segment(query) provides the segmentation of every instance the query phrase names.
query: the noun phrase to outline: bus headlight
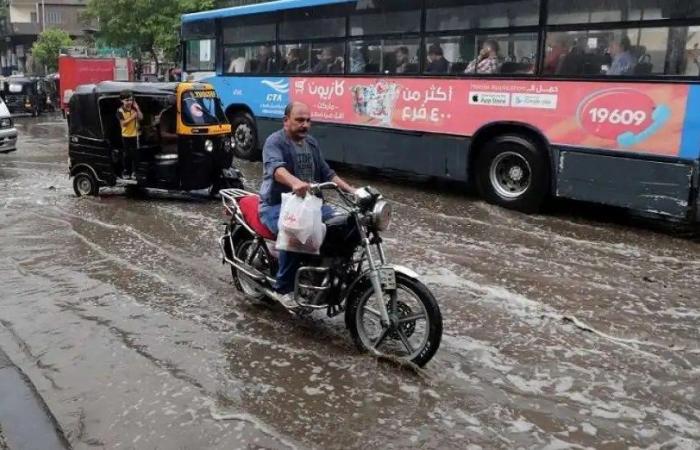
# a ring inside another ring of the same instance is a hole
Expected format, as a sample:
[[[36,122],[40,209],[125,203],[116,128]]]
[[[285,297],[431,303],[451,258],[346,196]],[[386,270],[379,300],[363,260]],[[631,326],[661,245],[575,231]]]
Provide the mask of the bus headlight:
[[[389,226],[391,221],[392,211],[392,206],[387,202],[383,200],[378,200],[373,209],[371,215],[374,226],[380,231],[385,231]]]
[[[212,152],[214,149],[214,145],[212,141],[208,139],[207,139],[204,144],[204,147],[207,152]]]

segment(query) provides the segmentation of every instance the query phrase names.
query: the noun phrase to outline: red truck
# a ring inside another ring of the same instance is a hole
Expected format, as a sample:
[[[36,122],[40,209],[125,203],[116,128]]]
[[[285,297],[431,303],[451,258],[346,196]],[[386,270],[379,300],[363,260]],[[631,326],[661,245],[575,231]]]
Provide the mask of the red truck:
[[[68,113],[68,106],[70,98],[78,85],[96,83],[102,81],[133,81],[134,66],[132,60],[125,58],[105,58],[83,57],[61,55],[59,58],[59,103],[64,115]]]

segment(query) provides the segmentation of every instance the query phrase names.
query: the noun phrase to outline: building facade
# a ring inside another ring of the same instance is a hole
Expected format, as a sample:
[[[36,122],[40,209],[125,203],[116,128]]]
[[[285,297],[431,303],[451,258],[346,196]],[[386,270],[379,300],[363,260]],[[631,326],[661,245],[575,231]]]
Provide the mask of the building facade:
[[[0,68],[2,75],[6,76],[16,73],[28,73],[32,71],[31,48],[41,32],[45,29],[54,27],[66,30],[73,38],[83,36],[86,25],[81,22],[80,17],[86,8],[87,0],[5,0],[0,8],[3,10],[0,14]]]

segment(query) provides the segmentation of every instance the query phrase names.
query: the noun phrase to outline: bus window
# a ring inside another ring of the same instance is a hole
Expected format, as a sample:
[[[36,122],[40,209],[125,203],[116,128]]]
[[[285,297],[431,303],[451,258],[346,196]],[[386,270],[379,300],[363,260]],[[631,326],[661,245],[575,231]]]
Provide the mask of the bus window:
[[[311,72],[315,74],[336,74],[344,72],[344,62],[345,46],[341,43],[317,43],[312,46],[311,53]]]
[[[696,37],[700,27],[651,27],[609,30],[591,30],[549,33],[547,37],[547,53],[544,66],[545,74],[576,75],[634,76],[639,77],[658,75],[680,75],[697,77],[700,73],[700,69],[695,62],[700,54],[700,38]]]
[[[530,74],[534,72],[537,50],[537,35],[533,33],[453,36],[426,39],[426,51],[427,59],[425,73],[482,74],[506,73],[511,74]]]
[[[418,52],[421,40],[416,39],[376,40],[361,40],[349,42],[350,52],[350,73],[382,73],[386,74],[395,73],[400,74],[417,73],[419,68]]]
[[[354,12],[350,17],[350,35],[357,36],[396,33],[416,33],[420,31],[421,11],[421,0],[375,0],[370,2],[364,1],[358,1]]]
[[[346,36],[346,22],[345,18],[346,8],[343,6],[326,6],[324,7],[314,7],[313,9],[293,10],[288,10],[283,13],[279,26],[279,39],[283,41],[295,41],[319,38],[341,38]]]
[[[213,71],[215,66],[216,45],[214,39],[201,39],[199,40],[188,40],[186,46],[186,70],[191,71]]]
[[[267,44],[262,44],[258,45],[229,47],[224,48],[224,69],[225,73],[272,73],[276,70],[277,58],[273,45]]]
[[[548,4],[548,24],[581,24],[630,21],[700,17],[700,0],[671,1],[667,0],[636,0],[632,3],[628,0],[593,0],[582,2],[573,2],[569,0],[550,0]]]
[[[282,56],[279,67],[281,72],[288,73],[305,73],[310,71],[309,61],[311,60],[311,48],[310,44],[301,43],[297,44],[280,45],[280,52]]]
[[[700,78],[700,27],[679,27],[675,29],[678,36],[676,40],[678,44],[676,48],[680,50],[680,61],[678,74],[695,78]]]
[[[426,11],[426,31],[453,31],[466,29],[487,28],[503,28],[517,26],[530,26],[539,24],[539,0],[520,0],[481,2],[458,0],[434,0],[429,2]]]
[[[259,19],[246,18],[245,22],[238,18],[230,19],[223,22],[222,27],[222,39],[224,46],[229,45],[233,45],[245,43],[270,42],[274,41],[276,37],[276,25],[272,16],[265,16]]]

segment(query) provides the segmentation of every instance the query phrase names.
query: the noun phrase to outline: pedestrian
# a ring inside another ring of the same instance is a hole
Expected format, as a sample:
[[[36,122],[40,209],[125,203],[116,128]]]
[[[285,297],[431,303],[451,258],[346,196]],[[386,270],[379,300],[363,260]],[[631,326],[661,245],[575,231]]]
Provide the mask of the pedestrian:
[[[139,130],[139,121],[143,120],[143,115],[138,105],[135,100],[131,91],[125,90],[120,93],[120,97],[122,105],[117,112],[117,116],[120,123],[123,147],[123,179],[131,179],[135,178],[136,173]]]

